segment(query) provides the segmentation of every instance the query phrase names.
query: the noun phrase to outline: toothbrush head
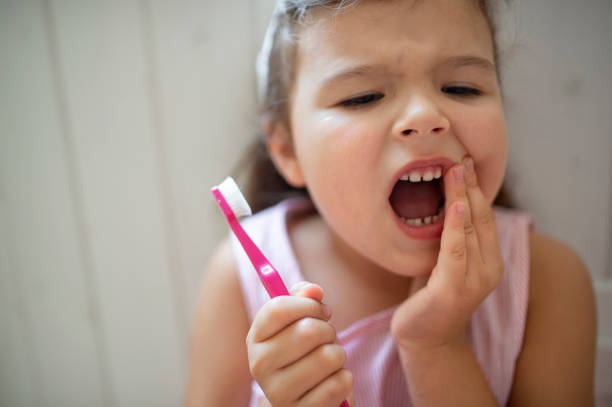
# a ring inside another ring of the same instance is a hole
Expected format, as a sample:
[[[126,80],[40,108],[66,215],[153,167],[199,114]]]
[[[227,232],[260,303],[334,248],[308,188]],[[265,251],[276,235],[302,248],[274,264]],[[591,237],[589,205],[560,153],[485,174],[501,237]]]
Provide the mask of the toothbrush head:
[[[234,214],[238,218],[251,215],[252,211],[250,207],[233,178],[228,176],[223,182],[216,187],[213,188],[213,194],[215,189],[219,191]]]

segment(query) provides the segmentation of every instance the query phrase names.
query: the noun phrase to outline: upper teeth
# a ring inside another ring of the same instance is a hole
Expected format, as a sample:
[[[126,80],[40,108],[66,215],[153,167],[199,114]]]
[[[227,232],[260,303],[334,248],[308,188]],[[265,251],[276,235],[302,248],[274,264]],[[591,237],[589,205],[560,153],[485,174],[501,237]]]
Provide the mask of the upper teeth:
[[[425,172],[417,170],[413,170],[402,175],[400,178],[401,181],[419,182],[424,181],[430,181],[434,179],[439,179],[442,174],[442,167],[437,167],[435,168],[427,169]]]

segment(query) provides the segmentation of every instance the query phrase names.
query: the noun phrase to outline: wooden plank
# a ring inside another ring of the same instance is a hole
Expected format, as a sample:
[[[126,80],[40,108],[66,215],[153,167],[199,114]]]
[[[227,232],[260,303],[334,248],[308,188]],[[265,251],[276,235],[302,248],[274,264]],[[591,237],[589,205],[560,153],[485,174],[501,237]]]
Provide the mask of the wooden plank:
[[[144,52],[146,60],[146,66],[150,105],[153,119],[153,135],[156,152],[158,175],[160,180],[161,194],[161,203],[163,215],[165,234],[165,244],[168,248],[168,255],[171,289],[173,294],[174,312],[178,325],[179,341],[181,345],[181,365],[184,372],[187,368],[187,317],[185,301],[185,278],[180,255],[181,241],[177,229],[177,216],[176,201],[173,192],[173,182],[169,168],[167,148],[168,141],[165,133],[162,106],[160,99],[159,82],[159,75],[156,62],[157,53],[151,9],[149,1],[140,1],[140,12],[142,16],[144,42]]]
[[[566,242],[577,250],[595,278],[602,278],[608,265],[612,188],[608,178],[612,171],[612,163],[609,155],[612,148],[610,109],[612,102],[612,83],[609,79],[609,73],[612,68],[612,52],[609,40],[611,31],[608,17],[612,11],[612,2],[597,0],[589,7],[582,7],[569,0],[546,0],[537,2],[519,2],[516,6],[516,19],[519,23],[517,41],[512,59],[505,61],[504,80],[510,147],[510,185],[520,205],[535,214],[537,228]]]
[[[612,209],[608,209],[608,231],[607,235],[608,245],[608,256],[607,269],[605,273],[604,277],[607,281],[612,283]],[[608,208],[612,207],[612,175],[609,178],[609,203]],[[610,168],[612,173],[612,143],[611,141],[609,154]],[[612,117],[608,120],[612,121]],[[612,50],[610,52],[612,55]]]
[[[40,379],[37,368],[38,362],[37,351],[32,343],[31,322],[25,308],[24,299],[20,294],[23,290],[19,278],[18,272],[9,258],[9,249],[12,235],[7,227],[7,223],[4,218],[8,215],[8,210],[5,206],[4,190],[0,184],[0,325],[2,329],[0,334],[0,392],[3,404],[22,407],[40,405],[40,396],[38,383]],[[2,13],[8,10],[0,8]],[[0,143],[0,148],[6,147]],[[1,45],[0,50],[4,50]]]
[[[612,340],[605,343],[600,343],[597,353],[596,361],[595,388],[596,406],[605,407],[612,406],[612,386],[609,384],[612,383]]]
[[[3,383],[3,403],[12,398],[16,405],[102,405],[100,368],[87,283],[79,247],[70,180],[54,81],[51,51],[48,46],[44,9],[39,2],[2,2],[0,14],[0,53],[4,55],[0,80],[0,135],[0,183],[3,188],[2,202],[3,236],[6,253],[2,265],[3,292],[12,289],[19,290],[3,297],[3,322],[10,322],[2,331],[2,354],[12,354],[1,365],[15,375]],[[3,378],[8,374],[3,368]]]
[[[251,0],[236,2],[206,2],[190,0],[181,2],[153,1],[150,6],[160,107],[162,134],[165,150],[170,190],[174,205],[176,225],[176,239],[181,243],[178,255],[184,278],[185,314],[191,316],[205,265],[212,250],[227,233],[227,227],[209,191],[210,187],[219,183],[228,175],[256,131],[255,116],[254,52],[251,48]]]
[[[605,342],[612,344],[612,319],[611,315],[612,307],[612,282],[608,280],[604,280],[600,281],[595,281],[594,286],[596,295],[598,314],[598,334],[602,339]]]
[[[185,372],[181,365],[180,324],[177,320],[171,285],[169,260],[156,149],[145,50],[145,35],[141,11],[137,2],[87,2],[57,1],[54,5],[63,76],[66,81],[66,93],[79,186],[83,192],[84,211],[89,229],[93,272],[95,276],[102,306],[101,318],[108,347],[108,362],[117,406],[150,405],[176,405],[180,403]]]

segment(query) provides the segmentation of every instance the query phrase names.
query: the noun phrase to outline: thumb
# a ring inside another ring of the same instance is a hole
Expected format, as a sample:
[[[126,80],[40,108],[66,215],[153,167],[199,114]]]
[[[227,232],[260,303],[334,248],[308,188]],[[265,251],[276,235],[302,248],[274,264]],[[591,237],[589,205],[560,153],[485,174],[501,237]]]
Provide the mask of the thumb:
[[[324,292],[322,288],[318,285],[310,282],[303,281],[295,284],[291,287],[290,292],[292,295],[306,298],[310,298],[315,300],[319,302],[322,302],[324,296]]]

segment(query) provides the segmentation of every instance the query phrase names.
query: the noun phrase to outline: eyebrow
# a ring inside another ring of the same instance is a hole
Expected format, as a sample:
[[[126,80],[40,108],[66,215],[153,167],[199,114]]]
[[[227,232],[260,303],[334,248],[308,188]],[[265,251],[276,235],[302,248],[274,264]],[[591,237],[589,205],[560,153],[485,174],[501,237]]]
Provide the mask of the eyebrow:
[[[362,64],[338,70],[322,80],[321,87],[325,87],[340,81],[352,78],[387,73],[390,70],[385,65],[373,64]],[[474,55],[458,55],[443,59],[440,65],[449,65],[454,68],[459,68],[467,66],[472,66],[479,68],[488,72],[495,73],[495,65],[489,59]]]
[[[449,64],[454,67],[457,68],[465,66],[474,66],[490,72],[495,72],[495,65],[489,59],[478,56],[472,55],[461,55],[457,56],[453,56],[448,58],[443,61],[443,64]]]
[[[361,64],[363,65],[352,66],[348,68],[339,70],[331,74],[322,80],[321,87],[326,87],[336,82],[339,82],[347,79],[372,75],[377,74],[382,74],[388,71],[383,65],[377,65]]]

